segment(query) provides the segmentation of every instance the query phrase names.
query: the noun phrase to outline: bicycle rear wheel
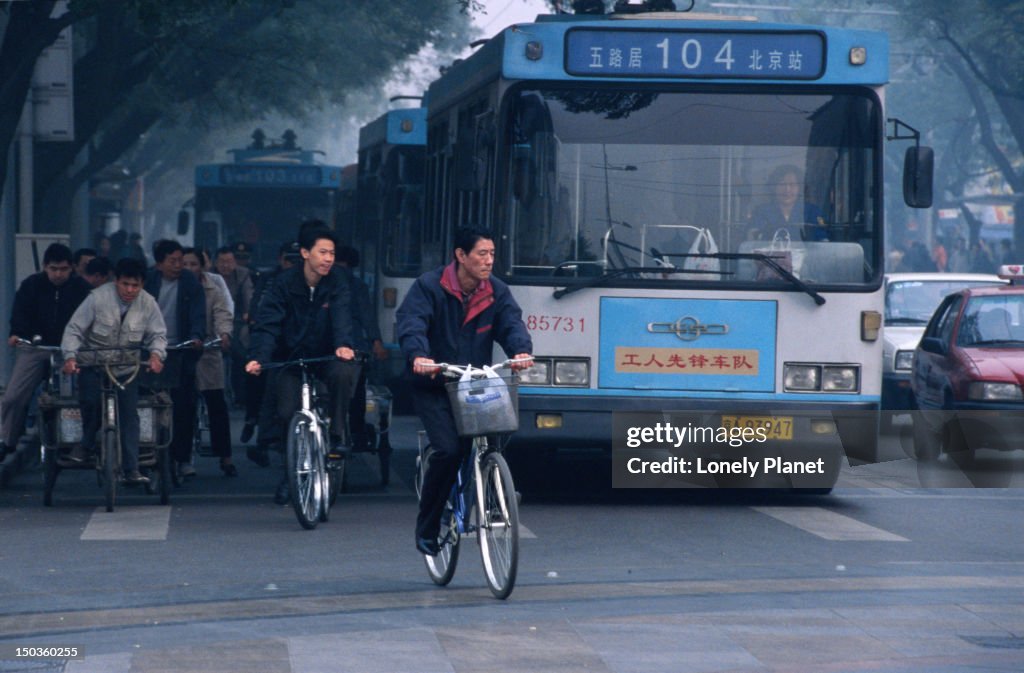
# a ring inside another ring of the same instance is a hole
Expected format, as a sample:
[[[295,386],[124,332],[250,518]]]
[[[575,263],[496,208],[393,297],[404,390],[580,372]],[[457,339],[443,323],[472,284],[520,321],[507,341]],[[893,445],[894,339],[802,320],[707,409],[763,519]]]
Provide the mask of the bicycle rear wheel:
[[[503,599],[509,596],[514,586],[517,572],[519,531],[518,503],[510,470],[503,456],[498,453],[491,453],[484,458],[481,472],[484,503],[484,510],[477,513],[479,525],[478,536],[485,575],[490,590],[496,598]]]
[[[314,529],[318,523],[321,509],[322,489],[322,479],[316,464],[314,453],[316,438],[307,418],[297,413],[290,423],[287,441],[287,465],[290,494],[293,507],[300,525],[306,529]]]
[[[442,526],[439,552],[436,556],[423,555],[429,576],[434,583],[441,586],[447,585],[454,576],[457,565],[461,540],[452,510],[452,502],[449,498],[442,516]]]

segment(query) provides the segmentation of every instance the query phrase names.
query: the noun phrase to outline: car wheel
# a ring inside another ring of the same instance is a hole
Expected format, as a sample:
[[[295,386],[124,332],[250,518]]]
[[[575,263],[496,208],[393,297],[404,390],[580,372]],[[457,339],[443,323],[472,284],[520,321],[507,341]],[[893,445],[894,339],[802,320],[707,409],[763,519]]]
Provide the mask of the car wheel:
[[[943,434],[943,449],[961,469],[966,469],[973,466],[975,459],[975,450],[969,446],[962,428],[960,422],[954,418],[946,424]]]
[[[940,449],[939,436],[929,427],[924,419],[924,412],[920,411],[916,411],[913,415],[913,435],[914,457],[921,461],[934,461],[938,457]]]

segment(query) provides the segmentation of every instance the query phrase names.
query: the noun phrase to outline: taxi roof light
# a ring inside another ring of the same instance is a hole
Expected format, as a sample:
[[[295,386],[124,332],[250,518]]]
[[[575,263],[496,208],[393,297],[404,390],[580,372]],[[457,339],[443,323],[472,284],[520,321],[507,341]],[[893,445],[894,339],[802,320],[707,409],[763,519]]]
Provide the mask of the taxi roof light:
[[[999,278],[1010,281],[1014,285],[1024,285],[1024,264],[1006,264],[999,267],[997,274]]]

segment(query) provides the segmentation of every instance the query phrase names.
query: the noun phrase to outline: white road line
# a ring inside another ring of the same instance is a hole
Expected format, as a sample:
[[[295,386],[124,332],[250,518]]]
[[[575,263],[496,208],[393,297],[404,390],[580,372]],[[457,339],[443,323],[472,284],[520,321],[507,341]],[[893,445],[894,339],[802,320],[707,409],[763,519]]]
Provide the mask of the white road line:
[[[838,541],[875,541],[908,542],[908,539],[837,513],[818,507],[753,507],[754,510],[827,540]]]
[[[116,507],[114,512],[109,513],[103,508],[97,508],[91,516],[87,525],[79,539],[89,541],[140,541],[167,540],[171,507],[151,505],[150,506]]]

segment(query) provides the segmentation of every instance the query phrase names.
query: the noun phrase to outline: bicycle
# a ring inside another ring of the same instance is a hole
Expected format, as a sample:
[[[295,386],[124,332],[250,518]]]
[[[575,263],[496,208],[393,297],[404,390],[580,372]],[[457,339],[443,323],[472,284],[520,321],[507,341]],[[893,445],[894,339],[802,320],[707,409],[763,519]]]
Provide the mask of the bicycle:
[[[511,473],[498,440],[487,437],[514,432],[518,427],[517,392],[519,379],[513,372],[495,372],[520,361],[509,359],[497,365],[481,368],[443,363],[436,366],[446,377],[460,379],[446,384],[460,437],[473,437],[471,450],[462,462],[442,516],[440,551],[436,556],[424,555],[428,574],[434,583],[445,587],[453,578],[459,557],[460,543],[464,534],[477,533],[484,573],[489,589],[496,598],[506,599],[513,590],[517,573],[519,532],[518,499]],[[415,489],[419,498],[431,448],[421,443],[416,463]]]
[[[128,361],[112,361],[78,365],[82,368],[102,368],[100,395],[100,446],[92,462],[76,462],[67,457],[67,451],[82,439],[82,424],[80,414],[76,419],[66,411],[78,412],[78,401],[62,398],[58,395],[44,395],[40,401],[40,436],[44,475],[44,506],[52,506],[53,491],[59,471],[69,468],[92,468],[96,470],[98,482],[104,493],[106,512],[113,512],[117,494],[117,485],[121,478],[121,439],[117,390],[123,390],[135,380],[144,365],[139,359],[137,349],[122,347],[83,349],[79,353],[135,350],[135,357]],[[138,465],[157,478],[158,485],[148,484],[147,493],[159,493],[161,506],[169,503],[171,486],[170,459],[167,449],[170,442],[170,402],[164,395],[140,396],[137,411],[140,416],[140,431]],[[126,374],[114,372],[116,367],[127,367]],[[60,348],[35,346],[59,352]]]
[[[196,456],[206,457],[215,455],[209,445],[203,445],[203,433],[209,434],[211,429],[208,410],[202,391],[197,391],[196,400],[196,411],[193,434],[193,444],[192,459],[194,464]],[[210,349],[220,349],[223,341],[219,336],[205,341],[202,346],[203,351]],[[191,347],[191,341],[169,347],[168,350],[180,350]]]
[[[364,403],[361,410],[363,414],[363,431],[358,436],[350,427],[348,435],[352,439],[350,449],[352,453],[368,453],[377,455],[380,469],[380,485],[386,488],[389,484],[391,457],[393,451],[390,441],[389,431],[392,418],[392,396],[387,386],[370,384],[371,375],[364,371],[363,379]],[[359,352],[354,361],[365,369],[369,369],[374,365],[370,353]],[[347,479],[342,485],[342,491],[347,491]]]
[[[301,368],[300,408],[294,413],[289,423],[286,445],[287,476],[291,502],[300,525],[307,530],[315,528],[319,522],[328,522],[330,508],[334,504],[343,479],[344,461],[328,461],[328,440],[331,421],[323,409],[319,399],[320,394],[309,370],[310,365],[337,360],[335,355],[298,359],[261,365],[262,370],[297,366]]]

